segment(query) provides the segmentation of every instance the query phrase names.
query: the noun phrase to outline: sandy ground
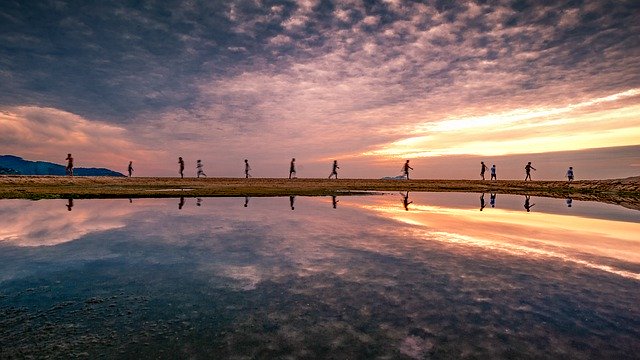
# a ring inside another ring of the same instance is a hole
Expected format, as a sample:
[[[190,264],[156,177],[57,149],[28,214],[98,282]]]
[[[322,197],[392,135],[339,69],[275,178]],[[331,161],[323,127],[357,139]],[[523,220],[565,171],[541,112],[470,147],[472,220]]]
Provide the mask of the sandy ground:
[[[577,200],[593,200],[619,204],[640,210],[640,176],[623,179],[577,181],[571,184],[561,181],[535,181],[527,182],[516,180],[482,181],[476,180],[429,180],[323,179],[239,178],[166,178],[144,177],[133,178],[113,177],[16,176],[0,176],[0,198],[42,199],[47,198],[108,198],[233,196],[338,195],[357,194],[370,191],[379,192],[395,191],[474,192],[478,193],[525,194],[536,196],[559,197],[571,197]]]

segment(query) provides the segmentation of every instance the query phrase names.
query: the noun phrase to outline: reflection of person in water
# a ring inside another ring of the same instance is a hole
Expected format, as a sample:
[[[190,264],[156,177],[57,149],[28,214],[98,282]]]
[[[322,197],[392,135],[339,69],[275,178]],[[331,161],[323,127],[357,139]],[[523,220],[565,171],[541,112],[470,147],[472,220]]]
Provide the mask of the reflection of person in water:
[[[405,194],[401,193],[400,194],[402,195],[403,199],[403,205],[405,210],[408,211],[409,211],[409,207],[408,209],[409,204],[413,203],[413,201],[409,201],[409,193],[408,190]]]
[[[336,199],[338,198],[337,197],[336,195],[332,195],[332,205],[335,210],[337,207],[337,203],[340,201]]]
[[[133,202],[131,197],[130,199],[129,197],[129,203],[132,203]]]
[[[244,207],[248,207],[248,205],[250,198],[249,196],[245,196],[245,198]]]
[[[293,195],[289,196],[290,200],[290,204],[291,210],[295,210],[294,204],[295,202],[295,197],[296,196]]]
[[[201,206],[202,202],[202,199],[200,198],[196,198],[196,206]]]
[[[530,204],[530,197],[529,195],[525,195],[525,200],[524,207],[528,213],[529,211],[530,213],[530,209],[536,204]]]
[[[73,200],[74,199],[70,198],[68,200],[68,204],[66,206],[68,211],[72,211],[73,205],[74,207]]]
[[[569,196],[566,200],[567,207],[572,207],[572,198],[570,197]]]
[[[492,208],[495,208],[496,196],[496,194],[495,193],[491,193],[490,196],[490,204]]]
[[[180,197],[179,203],[178,205],[179,209],[182,209],[185,204],[185,199],[184,197]]]
[[[484,196],[485,195],[483,192],[480,198],[480,211],[484,211],[483,210],[486,206]]]

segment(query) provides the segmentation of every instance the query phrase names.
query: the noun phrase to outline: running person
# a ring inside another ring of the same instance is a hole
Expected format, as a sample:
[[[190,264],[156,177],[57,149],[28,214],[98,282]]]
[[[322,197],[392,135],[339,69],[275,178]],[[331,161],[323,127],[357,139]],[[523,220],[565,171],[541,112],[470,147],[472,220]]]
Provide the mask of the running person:
[[[178,161],[179,165],[179,173],[182,179],[183,177],[184,179],[183,171],[184,173],[184,162],[182,158],[183,157],[179,157]]]
[[[530,163],[529,161],[525,167],[526,176],[524,181],[527,181],[528,178],[531,182],[532,181],[530,173],[530,172],[532,168],[535,172],[537,170],[531,165],[531,161]]]
[[[570,167],[569,168],[566,175],[568,179],[568,182],[571,183],[574,179],[574,174],[573,169],[574,168]]]
[[[409,180],[409,170],[413,170],[413,168],[409,166],[409,160],[406,160],[405,164],[403,166],[402,170],[407,180]]]
[[[337,169],[339,169],[339,167],[337,163],[337,160],[334,160],[332,168],[332,171],[328,178],[331,179],[332,176],[335,176],[336,180],[338,178]]]
[[[66,171],[66,175],[71,176],[73,176],[73,158],[71,153],[70,152],[65,160],[69,161],[65,169]]]
[[[201,175],[205,177],[207,177],[203,170],[203,165],[201,161],[202,160],[197,160],[197,166],[196,164],[197,172],[197,178],[200,178]]]
[[[248,159],[244,159],[245,165],[245,178],[247,178],[251,177],[249,173],[251,169],[248,162]]]
[[[295,158],[292,158],[291,162],[290,163],[289,179],[293,178],[292,177],[292,175],[298,175],[296,174],[295,163]],[[294,178],[296,177],[294,176],[293,176]]]
[[[482,180],[485,180],[485,172],[487,169],[488,168],[482,160],[481,162],[481,170],[480,175],[482,178]]]

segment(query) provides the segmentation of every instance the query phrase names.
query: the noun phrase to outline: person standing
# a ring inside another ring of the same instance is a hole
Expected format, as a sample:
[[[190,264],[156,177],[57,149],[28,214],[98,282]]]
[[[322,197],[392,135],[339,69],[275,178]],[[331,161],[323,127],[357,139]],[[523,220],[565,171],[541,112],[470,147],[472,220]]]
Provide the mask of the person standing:
[[[481,171],[480,173],[482,180],[485,180],[485,172],[487,169],[488,168],[482,160],[481,163]]]
[[[491,170],[491,180],[495,180],[497,181],[496,169],[496,165],[494,164],[493,164],[490,170]]]
[[[130,161],[128,167],[128,176],[131,177],[132,177],[132,173],[134,170],[132,165],[132,161]]]
[[[409,160],[406,160],[406,161],[402,169],[407,180],[409,180],[409,170],[413,170],[413,169],[409,164]]]
[[[179,173],[182,179],[183,177],[184,179],[183,171],[184,173],[184,162],[182,157],[179,157],[178,164],[179,162]]]
[[[201,175],[205,177],[207,177],[203,170],[203,165],[201,161],[202,160],[197,160],[197,166],[196,164],[197,172],[197,178],[200,178]]]
[[[67,165],[65,169],[66,171],[66,175],[71,176],[73,176],[73,158],[71,153],[68,153],[67,158],[64,160],[67,160]]]
[[[566,175],[568,179],[568,182],[571,183],[574,179],[574,175],[573,168],[570,166],[568,170]]]
[[[334,160],[333,162],[332,171],[330,175],[329,174],[329,178],[330,180],[332,176],[335,176],[336,180],[338,178],[337,169],[339,169],[338,165],[337,160]]]
[[[529,161],[525,167],[526,176],[524,181],[527,181],[528,178],[531,182],[532,181],[530,173],[530,172],[532,168],[535,172],[537,170],[531,165],[531,161],[530,163]]]
[[[249,172],[250,172],[251,169],[248,162],[248,159],[244,159],[245,167],[245,178],[249,178],[250,176]]]
[[[293,176],[295,178],[297,174],[296,173],[295,162],[295,158],[292,158],[291,162],[290,163],[289,179],[293,178],[291,177]]]

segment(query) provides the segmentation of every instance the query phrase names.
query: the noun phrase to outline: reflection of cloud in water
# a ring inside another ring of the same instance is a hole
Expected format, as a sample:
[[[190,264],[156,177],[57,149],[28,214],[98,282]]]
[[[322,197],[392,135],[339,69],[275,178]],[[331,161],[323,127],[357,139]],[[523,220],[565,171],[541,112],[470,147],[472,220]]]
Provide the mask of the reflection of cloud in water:
[[[68,211],[68,200],[47,200],[39,201],[17,200],[0,200],[0,243],[29,247],[38,246],[52,246],[78,239],[90,233],[120,228],[124,226],[128,216],[134,211],[124,200],[99,200],[99,206],[94,206],[98,200],[89,201],[75,200],[72,209]]]
[[[617,269],[606,262],[617,261],[633,264],[640,264],[640,242],[637,236],[640,232],[640,223],[584,218],[576,216],[535,213],[529,213],[495,209],[490,213],[481,213],[473,209],[459,209],[436,206],[415,205],[412,212],[403,211],[396,203],[378,198],[374,202],[361,207],[391,219],[410,225],[405,230],[417,239],[435,240],[450,244],[472,246],[529,258],[554,258],[630,278],[640,280],[640,272]]]

